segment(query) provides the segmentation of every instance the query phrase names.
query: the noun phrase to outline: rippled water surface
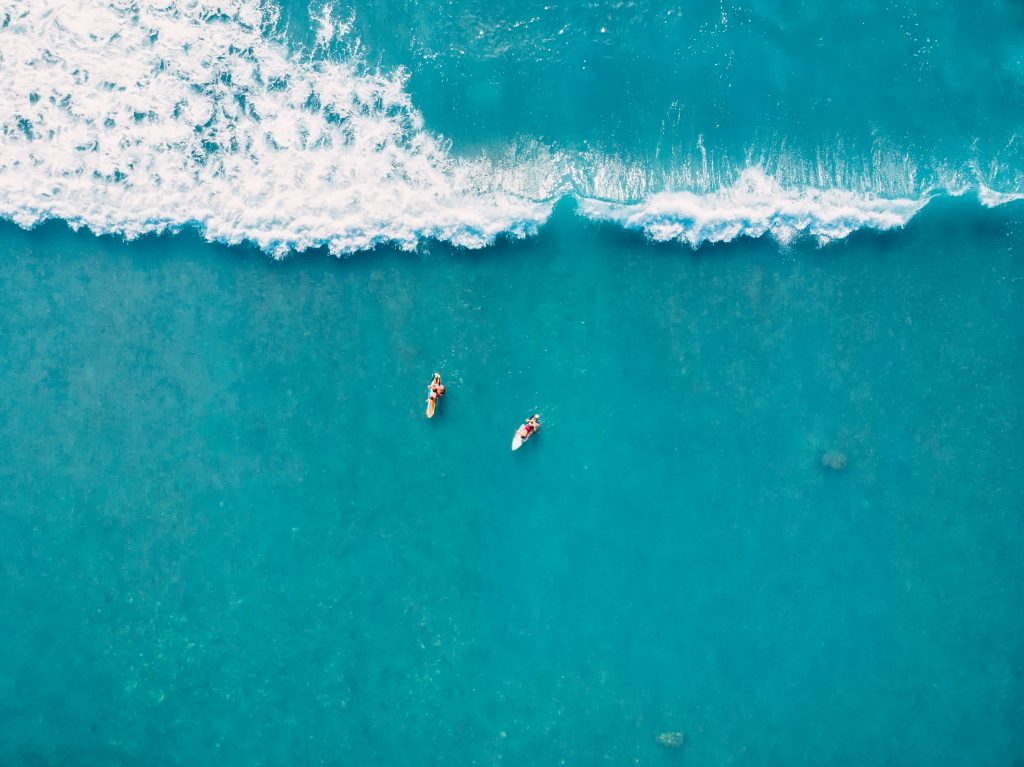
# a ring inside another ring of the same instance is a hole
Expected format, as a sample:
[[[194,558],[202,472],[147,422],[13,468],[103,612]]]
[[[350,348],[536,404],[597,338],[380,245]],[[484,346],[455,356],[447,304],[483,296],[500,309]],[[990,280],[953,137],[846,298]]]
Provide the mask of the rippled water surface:
[[[0,664],[0,765],[670,765],[1017,765],[1024,750],[1022,392],[1024,388],[1024,217],[1018,135],[1024,65],[1024,23],[1018,3],[587,3],[362,3],[0,0]],[[433,421],[423,418],[425,386],[439,369],[449,389]],[[520,452],[508,450],[516,425],[538,411],[544,427]]]

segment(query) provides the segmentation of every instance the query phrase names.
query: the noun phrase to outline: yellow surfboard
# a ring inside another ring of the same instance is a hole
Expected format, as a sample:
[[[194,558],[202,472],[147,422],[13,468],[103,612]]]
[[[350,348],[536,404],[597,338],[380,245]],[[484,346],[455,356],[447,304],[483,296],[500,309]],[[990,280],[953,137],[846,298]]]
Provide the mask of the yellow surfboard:
[[[426,416],[428,419],[433,417],[435,413],[437,401],[440,397],[431,397],[431,387],[434,383],[441,384],[440,376],[436,371],[428,388],[428,394],[426,412]]]

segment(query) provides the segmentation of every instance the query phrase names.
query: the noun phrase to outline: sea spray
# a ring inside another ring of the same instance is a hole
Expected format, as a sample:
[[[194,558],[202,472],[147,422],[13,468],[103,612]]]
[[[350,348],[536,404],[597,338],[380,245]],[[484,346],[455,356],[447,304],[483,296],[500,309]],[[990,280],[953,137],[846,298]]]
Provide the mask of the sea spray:
[[[641,230],[655,241],[677,240],[695,247],[706,242],[726,242],[741,236],[759,237],[768,233],[783,244],[800,235],[810,235],[823,244],[862,228],[885,230],[904,226],[926,203],[928,198],[908,199],[888,199],[836,189],[786,189],[758,170],[752,168],[745,171],[734,185],[703,195],[684,192],[662,192],[636,204],[620,204],[596,200],[583,200],[580,207],[582,214],[590,218],[615,222],[627,228]]]
[[[477,248],[501,234],[523,235],[534,231],[551,206],[502,193],[480,194],[465,169],[453,163],[443,143],[423,129],[421,115],[411,106],[402,73],[370,73],[352,62],[303,60],[288,54],[283,44],[264,34],[266,20],[256,3],[151,2],[131,3],[36,1],[0,3],[0,215],[27,227],[53,217],[100,232],[133,236],[193,225],[209,239],[233,243],[250,241],[275,254],[322,245],[339,254],[388,242],[411,248],[425,236]]]
[[[767,234],[784,243],[805,235],[826,243],[862,228],[883,230],[901,227],[935,195],[974,188],[987,207],[1019,198],[1018,191],[996,191],[958,171],[925,174],[897,147],[880,144],[867,164],[852,163],[837,151],[821,151],[810,161],[781,148],[750,152],[740,161],[709,152],[702,139],[691,162],[676,152],[667,167],[589,147],[562,149],[528,137],[466,156],[429,130],[410,96],[405,70],[371,70],[354,51],[329,57],[330,44],[347,34],[355,18],[324,5],[313,10],[319,29],[311,54],[292,53],[273,29],[276,7],[251,1],[152,0],[138,3],[49,0],[0,0],[0,216],[28,228],[48,219],[126,237],[193,227],[210,241],[249,242],[276,256],[321,246],[338,255],[389,243],[409,250],[428,238],[477,249],[501,238],[535,234],[560,198],[575,197],[582,216],[642,231],[654,240],[699,244]]]

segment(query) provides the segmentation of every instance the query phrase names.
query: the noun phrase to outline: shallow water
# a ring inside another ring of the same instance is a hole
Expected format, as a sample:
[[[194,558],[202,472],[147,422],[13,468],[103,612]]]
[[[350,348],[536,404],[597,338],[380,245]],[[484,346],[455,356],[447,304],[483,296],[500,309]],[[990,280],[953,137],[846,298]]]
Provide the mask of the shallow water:
[[[474,254],[435,246],[416,255],[381,251],[340,261],[317,255],[276,263],[255,252],[209,246],[192,237],[147,238],[130,246],[48,225],[31,233],[3,226],[0,409],[1,602],[0,751],[5,763],[438,764],[667,763],[678,756],[654,741],[661,731],[686,731],[685,760],[694,765],[864,763],[1009,765],[1021,754],[1022,542],[1019,393],[1024,385],[1020,206],[985,211],[960,200],[929,209],[902,233],[858,236],[824,249],[751,240],[689,253],[579,221],[566,209],[535,239]],[[450,392],[431,423],[422,418],[423,391],[433,367],[443,370]],[[507,448],[515,426],[534,409],[545,415],[542,432],[518,454]],[[847,456],[839,472],[821,465],[827,451]]]

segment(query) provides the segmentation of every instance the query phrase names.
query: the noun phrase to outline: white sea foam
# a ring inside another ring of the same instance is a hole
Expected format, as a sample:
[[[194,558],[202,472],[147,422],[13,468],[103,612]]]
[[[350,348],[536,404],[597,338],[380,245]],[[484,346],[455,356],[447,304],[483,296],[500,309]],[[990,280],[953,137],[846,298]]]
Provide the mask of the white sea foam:
[[[784,188],[757,168],[747,168],[732,185],[701,195],[685,192],[664,192],[655,194],[637,204],[625,204],[588,199],[582,200],[579,206],[582,214],[592,219],[615,222],[627,228],[641,230],[655,241],[682,241],[695,247],[703,243],[730,241],[740,236],[758,237],[769,234],[784,244],[801,235],[812,236],[822,243],[848,236],[851,232],[864,228],[886,230],[904,226],[927,202],[927,197],[909,198],[885,198],[839,189],[819,189],[807,187],[797,190]]]
[[[481,193],[467,169],[453,162],[442,143],[423,129],[421,117],[410,103],[401,73],[386,75],[358,71],[354,63],[299,60],[265,33],[265,20],[258,4],[245,0],[0,0],[0,215],[27,227],[49,218],[130,237],[194,224],[210,239],[233,243],[249,240],[276,254],[322,245],[341,253],[390,241],[409,248],[426,237],[472,247],[488,244],[499,234],[526,235],[547,218],[551,204],[497,191]]]
[[[991,208],[1003,205],[1014,201],[1024,200],[1024,193],[1018,192],[1000,192],[992,189],[984,184],[979,184],[977,191],[979,200],[986,208]]]
[[[426,129],[409,96],[404,73],[370,72],[353,53],[341,61],[295,55],[271,32],[273,5],[255,0],[0,0],[0,215],[27,228],[52,217],[98,232],[128,237],[195,226],[210,241],[250,242],[276,255],[322,245],[339,254],[390,242],[409,249],[428,238],[479,248],[500,237],[534,234],[562,196],[577,197],[581,215],[641,230],[655,240],[678,240],[692,245],[769,234],[785,243],[802,234],[826,242],[865,227],[883,230],[902,226],[928,201],[915,165],[897,152],[879,152],[866,170],[823,154],[806,166],[776,157],[714,158],[698,141],[699,159],[663,170],[593,151],[570,152],[526,141],[492,157],[462,158]],[[319,4],[315,52],[323,53],[351,33],[353,17]],[[979,194],[986,205],[1010,198],[985,188]]]

